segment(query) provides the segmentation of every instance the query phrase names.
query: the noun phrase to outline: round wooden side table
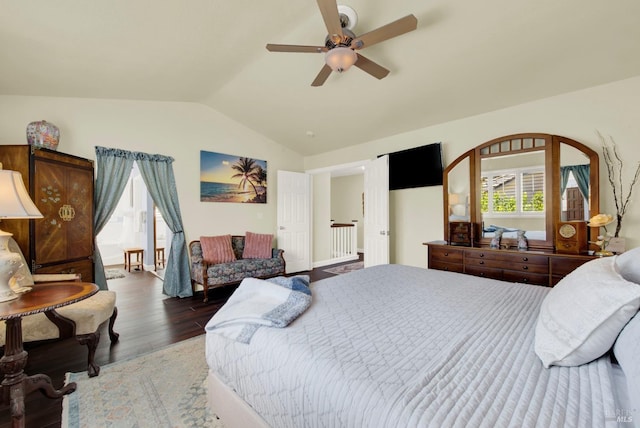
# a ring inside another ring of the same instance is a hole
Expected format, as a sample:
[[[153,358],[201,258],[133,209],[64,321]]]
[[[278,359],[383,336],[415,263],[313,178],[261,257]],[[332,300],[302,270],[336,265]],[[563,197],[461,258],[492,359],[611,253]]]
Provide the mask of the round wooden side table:
[[[54,389],[50,377],[43,374],[28,376],[23,372],[27,362],[27,352],[23,349],[22,328],[22,317],[38,313],[45,312],[83,300],[98,292],[98,286],[92,283],[76,282],[55,282],[34,285],[31,291],[21,294],[18,299],[0,304],[0,320],[5,320],[6,326],[6,338],[4,355],[0,360],[0,368],[5,375],[1,385],[2,400],[9,403],[13,427],[24,427],[25,417],[24,398],[33,391],[39,389],[47,398],[59,398],[66,394],[73,392],[76,388],[76,383],[71,383],[58,390]]]

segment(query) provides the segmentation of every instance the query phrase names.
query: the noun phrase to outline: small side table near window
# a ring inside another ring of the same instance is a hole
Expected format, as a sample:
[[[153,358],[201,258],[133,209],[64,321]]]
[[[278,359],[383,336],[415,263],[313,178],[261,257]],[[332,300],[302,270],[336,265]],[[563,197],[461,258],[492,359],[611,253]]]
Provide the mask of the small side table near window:
[[[92,283],[70,281],[34,285],[31,291],[20,295],[18,299],[6,302],[0,303],[0,320],[6,320],[6,339],[4,355],[0,360],[0,367],[5,375],[1,385],[1,396],[3,400],[7,400],[10,407],[13,427],[25,427],[25,413],[24,398],[30,393],[39,388],[47,398],[59,398],[76,390],[76,383],[71,383],[58,390],[54,389],[49,376],[42,374],[27,376],[23,371],[27,361],[27,352],[23,349],[22,328],[22,317],[38,313],[45,312],[83,300],[97,293],[99,287]]]

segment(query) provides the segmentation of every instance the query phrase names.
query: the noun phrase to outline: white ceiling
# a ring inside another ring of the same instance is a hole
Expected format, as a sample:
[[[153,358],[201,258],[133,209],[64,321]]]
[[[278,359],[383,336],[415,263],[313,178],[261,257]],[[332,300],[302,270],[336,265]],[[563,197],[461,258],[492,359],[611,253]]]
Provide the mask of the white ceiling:
[[[356,67],[342,74],[333,73],[322,88],[309,86],[323,64],[323,54],[299,53],[269,53],[265,43],[323,45],[326,30],[315,0],[187,0],[0,0],[0,94],[201,102],[303,155],[311,155],[541,98],[640,75],[640,2],[636,0],[429,0],[351,0],[344,2],[355,9],[360,19],[354,33],[361,34],[412,13],[418,18],[418,30],[364,49],[363,55],[392,71],[385,79],[377,80]]]

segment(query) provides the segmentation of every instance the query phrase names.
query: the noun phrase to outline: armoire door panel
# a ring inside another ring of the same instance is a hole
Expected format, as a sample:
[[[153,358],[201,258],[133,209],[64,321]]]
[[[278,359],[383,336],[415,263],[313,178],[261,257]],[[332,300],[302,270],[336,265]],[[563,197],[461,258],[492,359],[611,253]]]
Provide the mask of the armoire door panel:
[[[37,161],[35,167],[36,173],[34,178],[36,203],[43,214],[44,218],[35,222],[35,232],[34,237],[39,244],[35,248],[35,260],[37,264],[45,264],[92,256],[92,205],[93,201],[92,182],[92,172],[74,167],[43,161]]]
[[[59,165],[36,160],[34,175],[34,201],[45,218],[35,221],[35,232],[33,237],[37,243],[34,248],[34,260],[39,264],[58,262],[68,259],[66,252],[66,230],[69,226],[63,224],[59,217],[58,212],[66,199],[64,173],[65,168]]]
[[[87,256],[93,254],[93,239],[87,239],[93,236],[93,176],[91,171],[74,168],[69,168],[67,179],[67,184],[68,204],[71,208],[63,209],[62,222],[66,221],[63,217],[74,216],[66,222],[70,227],[66,229],[67,252],[68,258],[73,259]]]

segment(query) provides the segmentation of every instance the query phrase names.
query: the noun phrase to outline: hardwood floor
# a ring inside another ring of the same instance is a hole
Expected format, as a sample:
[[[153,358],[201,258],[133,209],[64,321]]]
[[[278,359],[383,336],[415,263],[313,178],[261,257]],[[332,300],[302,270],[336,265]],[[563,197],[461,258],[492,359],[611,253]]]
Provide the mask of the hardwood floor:
[[[117,292],[118,317],[113,329],[121,335],[118,343],[111,345],[105,324],[101,328],[101,338],[95,356],[96,363],[101,366],[145,354],[166,346],[204,333],[204,326],[212,316],[226,301],[236,287],[229,287],[210,290],[208,303],[202,303],[202,293],[198,293],[192,298],[171,298],[162,294],[162,280],[149,271],[128,273],[125,278],[109,280],[109,289]],[[29,351],[28,361],[24,371],[27,375],[43,373],[51,377],[55,388],[63,387],[65,373],[87,371],[87,349],[74,339],[67,340],[36,344],[25,344],[25,350]],[[26,427],[60,427],[61,423],[62,399],[49,399],[36,391],[26,396]],[[4,402],[0,407],[0,427],[11,427],[11,420],[8,405]],[[312,282],[335,275],[322,271],[329,266],[302,273],[310,275]]]

